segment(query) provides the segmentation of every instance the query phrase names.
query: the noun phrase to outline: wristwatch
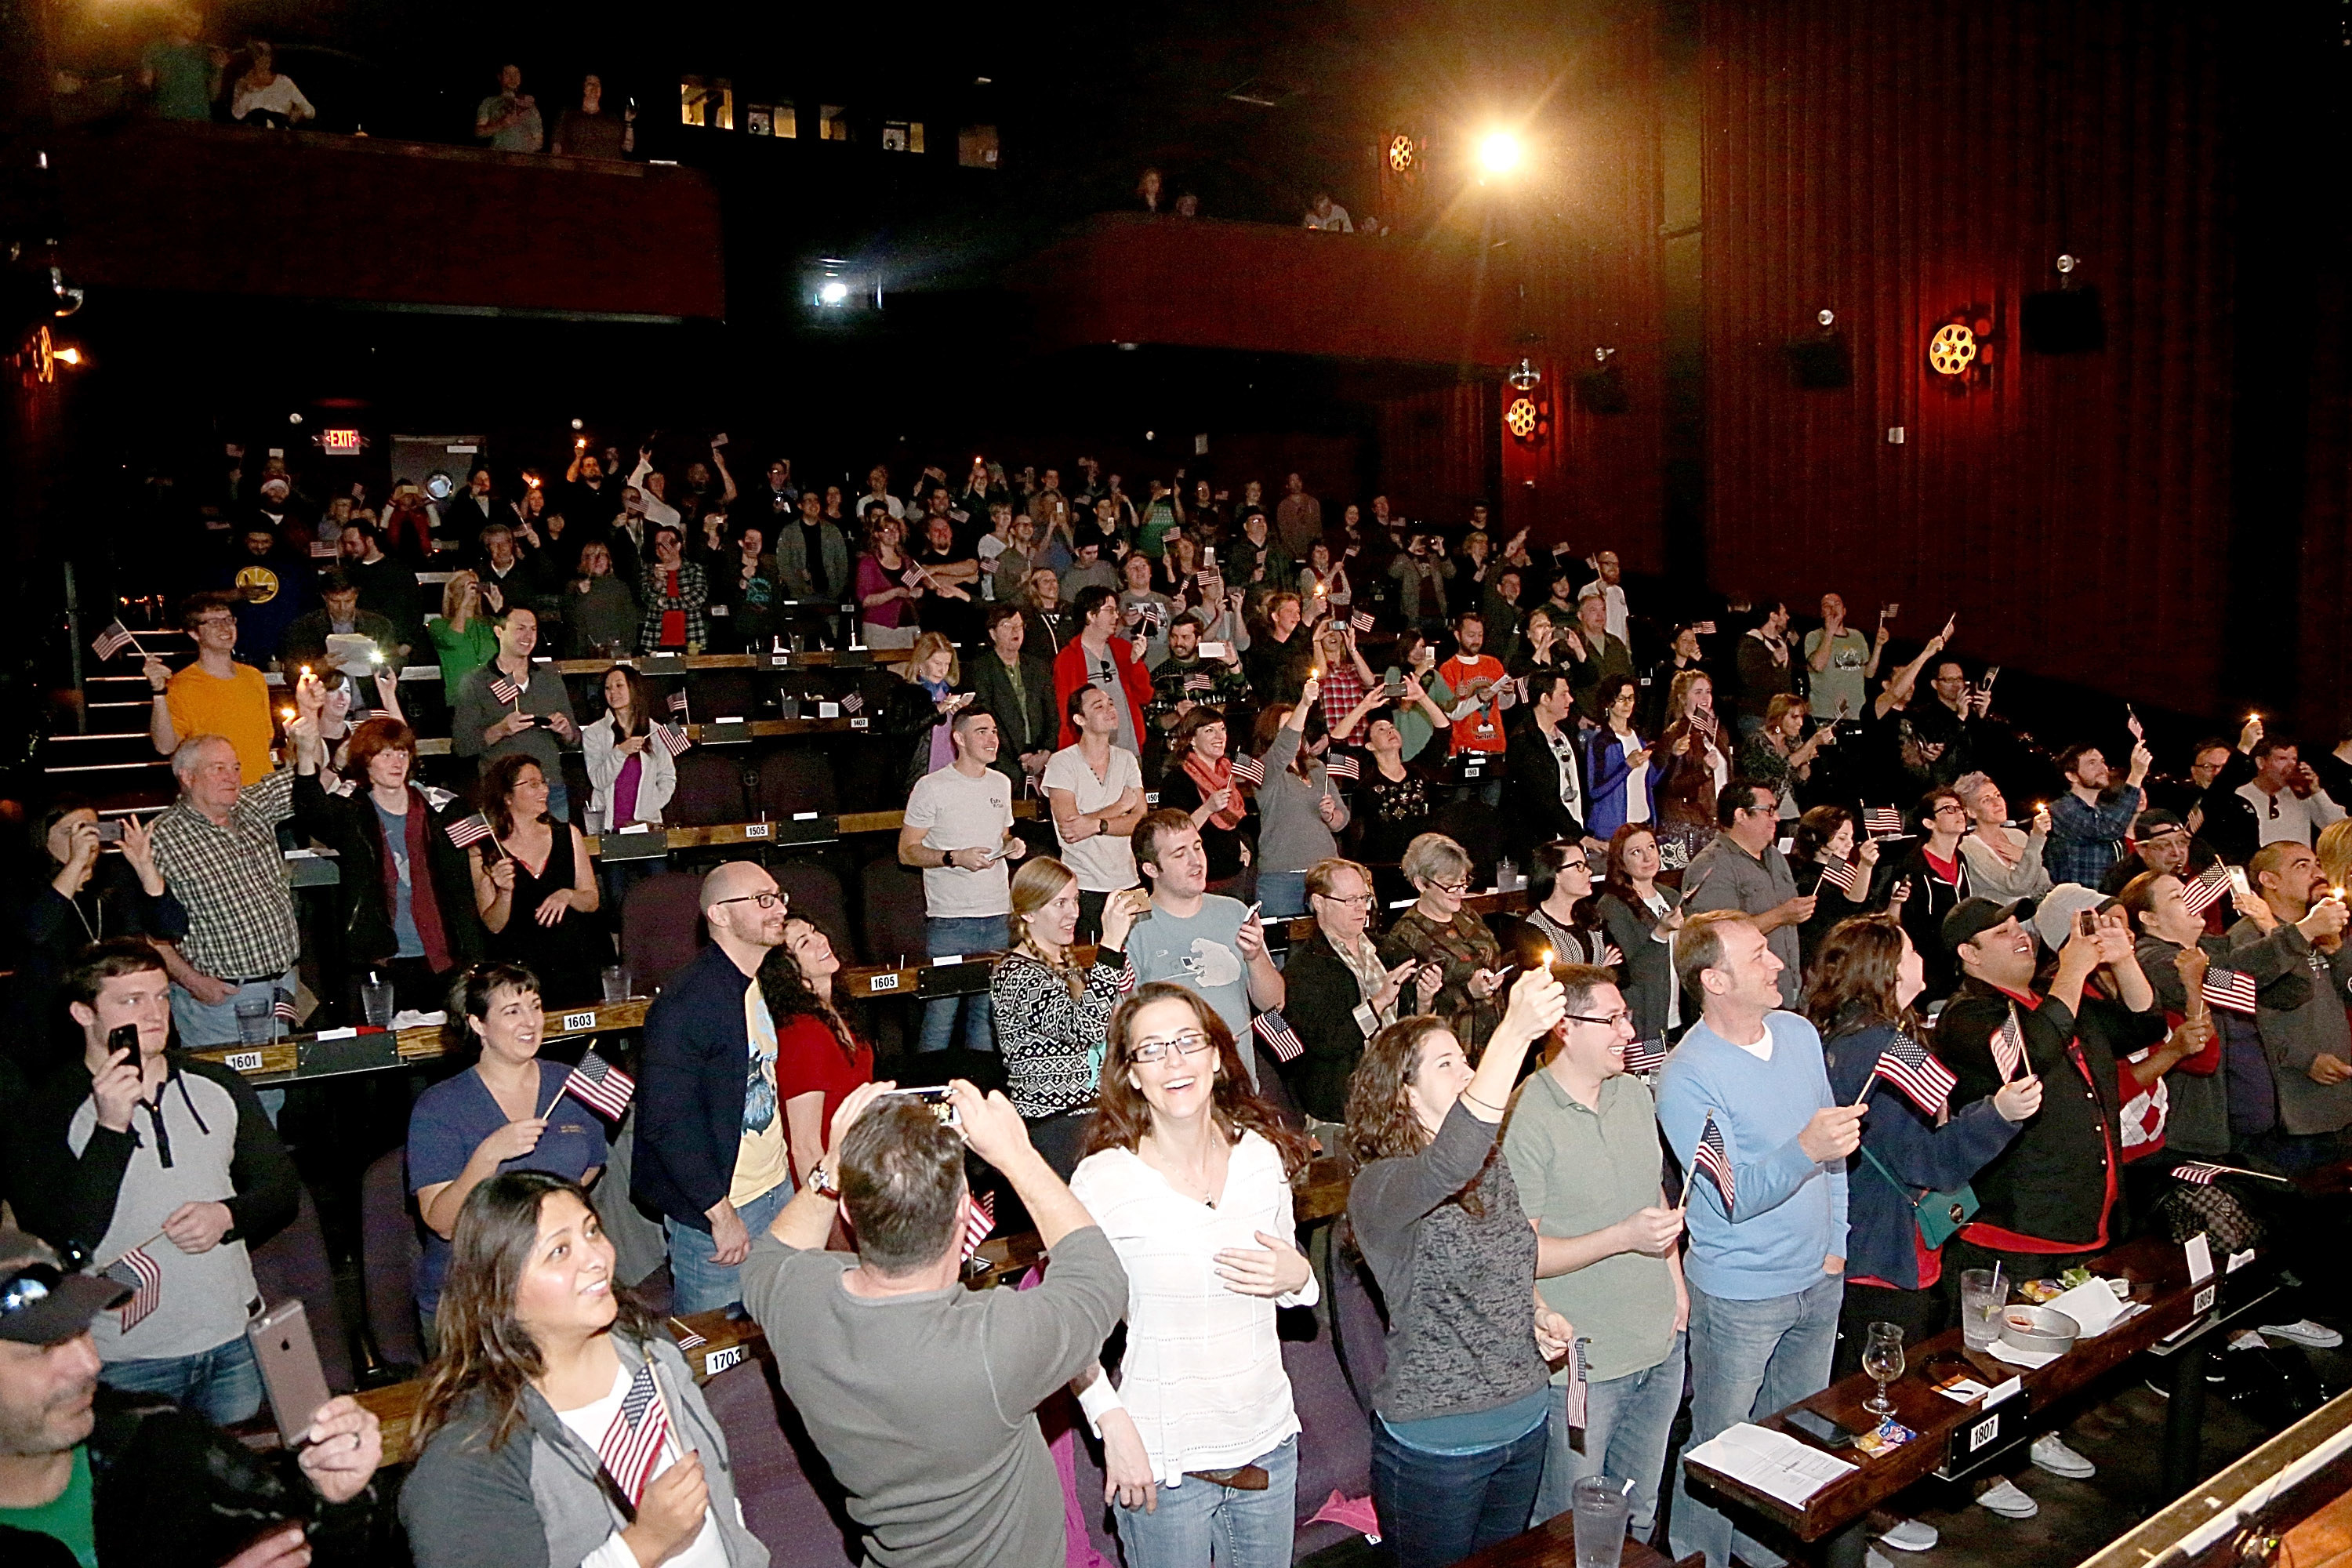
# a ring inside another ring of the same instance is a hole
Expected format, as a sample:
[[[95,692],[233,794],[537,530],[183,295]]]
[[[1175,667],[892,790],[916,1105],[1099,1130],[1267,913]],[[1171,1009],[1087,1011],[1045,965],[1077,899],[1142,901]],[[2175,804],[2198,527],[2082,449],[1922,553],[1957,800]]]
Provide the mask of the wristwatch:
[[[822,1162],[811,1172],[808,1183],[809,1187],[822,1196],[838,1202],[841,1196],[836,1175],[828,1163]]]

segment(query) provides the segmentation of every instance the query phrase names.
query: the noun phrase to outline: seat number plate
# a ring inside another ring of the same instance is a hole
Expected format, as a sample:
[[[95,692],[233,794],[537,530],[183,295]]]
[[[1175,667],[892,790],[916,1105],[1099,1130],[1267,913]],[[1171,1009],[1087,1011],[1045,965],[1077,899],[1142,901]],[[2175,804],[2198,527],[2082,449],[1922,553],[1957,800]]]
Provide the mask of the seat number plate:
[[[2000,1428],[2001,1417],[1996,1414],[1978,1423],[1969,1429],[1969,1450],[1972,1453],[1983,1447],[1997,1436]]]
[[[249,1072],[261,1070],[264,1066],[264,1055],[258,1051],[242,1051],[228,1055],[225,1059],[226,1066],[238,1072]]]
[[[710,1351],[704,1357],[704,1371],[706,1377],[712,1376],[744,1361],[750,1352],[750,1346],[744,1342]]]
[[[745,839],[767,838],[771,837],[771,825],[764,823],[747,824],[744,828]]]
[[[2194,1313],[2201,1314],[2212,1309],[2217,1298],[2218,1285],[2209,1282],[2198,1290],[2193,1300],[2192,1310]]]
[[[894,991],[899,988],[901,975],[895,972],[876,974],[870,978],[869,989],[875,992]]]
[[[564,1032],[593,1030],[596,1027],[597,1016],[593,1011],[564,1013],[560,1026]]]

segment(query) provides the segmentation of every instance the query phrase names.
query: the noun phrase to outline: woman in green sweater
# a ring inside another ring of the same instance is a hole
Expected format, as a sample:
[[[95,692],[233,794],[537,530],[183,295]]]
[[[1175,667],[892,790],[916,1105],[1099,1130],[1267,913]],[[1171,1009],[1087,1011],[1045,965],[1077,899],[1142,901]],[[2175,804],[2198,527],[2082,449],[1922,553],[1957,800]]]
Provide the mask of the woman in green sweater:
[[[498,651],[495,635],[482,612],[478,579],[471,570],[462,570],[455,574],[445,586],[441,618],[428,622],[428,631],[436,652],[444,690],[452,703],[466,677],[488,663]]]

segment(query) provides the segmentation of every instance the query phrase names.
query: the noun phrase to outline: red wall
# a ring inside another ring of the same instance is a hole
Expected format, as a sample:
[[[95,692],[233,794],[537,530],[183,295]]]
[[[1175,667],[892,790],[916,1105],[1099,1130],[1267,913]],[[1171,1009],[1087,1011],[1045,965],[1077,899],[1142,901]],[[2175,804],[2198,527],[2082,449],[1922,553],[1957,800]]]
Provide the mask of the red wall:
[[[719,318],[725,310],[718,195],[695,170],[593,160],[518,155],[360,138],[142,121],[81,132],[44,142],[55,165],[66,226],[61,257],[76,282],[140,289],[654,317]]]
[[[2196,710],[2221,701],[2220,589],[2227,575],[2232,344],[2222,7],[2132,0],[1922,0],[1893,6],[1846,0],[1708,0],[1705,6],[1705,322],[1709,561],[1715,582],[1792,596],[1838,587],[1853,605],[1899,598],[1914,635],[1955,610],[1967,653]],[[2105,301],[2105,352],[2060,359],[2020,352],[2021,295],[2054,285],[2060,252],[2076,253]],[[1960,306],[1990,312],[2000,357],[1990,386],[1955,396],[1925,366],[1933,327]],[[1780,351],[1831,308],[1853,351],[1854,382],[1848,390],[1801,392],[1789,385]]]

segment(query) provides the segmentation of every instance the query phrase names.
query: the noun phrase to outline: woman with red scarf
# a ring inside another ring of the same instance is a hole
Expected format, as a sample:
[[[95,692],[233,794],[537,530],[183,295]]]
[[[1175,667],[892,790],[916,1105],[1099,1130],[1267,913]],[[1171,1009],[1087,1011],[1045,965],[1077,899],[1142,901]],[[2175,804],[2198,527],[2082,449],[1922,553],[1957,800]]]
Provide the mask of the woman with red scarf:
[[[1160,806],[1187,811],[1201,833],[1208,865],[1209,891],[1235,896],[1251,853],[1241,831],[1251,805],[1234,774],[1227,726],[1221,709],[1199,705],[1185,714],[1171,737],[1169,766],[1160,784]]]

